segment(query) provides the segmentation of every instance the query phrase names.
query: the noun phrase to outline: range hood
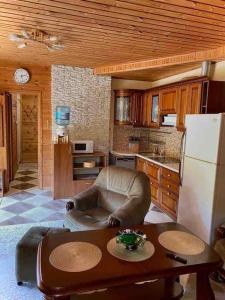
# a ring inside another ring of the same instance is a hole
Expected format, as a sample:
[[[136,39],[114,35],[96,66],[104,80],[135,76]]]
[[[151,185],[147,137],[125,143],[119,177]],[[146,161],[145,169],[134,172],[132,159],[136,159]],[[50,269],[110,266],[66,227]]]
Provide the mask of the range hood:
[[[164,126],[176,126],[177,116],[177,114],[166,114],[168,115],[163,115],[162,117],[162,121],[161,125]]]

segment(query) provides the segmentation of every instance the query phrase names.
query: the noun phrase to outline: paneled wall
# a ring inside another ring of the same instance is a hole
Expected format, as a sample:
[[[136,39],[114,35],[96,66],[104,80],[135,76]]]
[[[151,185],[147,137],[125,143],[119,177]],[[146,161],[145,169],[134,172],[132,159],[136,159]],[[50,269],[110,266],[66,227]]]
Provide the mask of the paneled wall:
[[[21,136],[21,162],[24,163],[28,162],[37,163],[38,161],[38,96],[34,95],[22,95],[21,100]]]
[[[111,77],[107,76],[97,76],[93,75],[93,70],[85,68],[81,68],[57,65],[53,65],[52,68],[52,103],[53,119],[56,106],[59,105],[65,105],[71,107],[71,123],[69,129],[70,139],[93,140],[95,149],[106,152],[109,150],[109,138],[110,116],[111,84]],[[53,135],[54,135],[56,127],[55,123],[53,121]]]
[[[40,126],[39,139],[40,143],[38,152],[39,168],[39,173],[40,185],[43,187],[50,187],[52,183],[52,156],[51,133],[51,75],[50,68],[46,67],[19,65],[8,65],[0,64],[0,91],[19,92],[32,92],[40,94]],[[20,85],[16,84],[14,80],[13,75],[17,67],[23,67],[29,70],[31,77],[30,82],[24,85]]]

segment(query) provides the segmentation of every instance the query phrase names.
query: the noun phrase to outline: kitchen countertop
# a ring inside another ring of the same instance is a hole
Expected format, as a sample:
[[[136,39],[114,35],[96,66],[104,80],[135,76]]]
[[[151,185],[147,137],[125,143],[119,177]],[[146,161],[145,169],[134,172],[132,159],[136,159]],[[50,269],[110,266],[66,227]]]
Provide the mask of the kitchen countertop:
[[[138,157],[146,160],[168,169],[177,173],[179,173],[179,162],[163,162],[157,161],[157,157],[159,160],[163,160],[164,157],[157,155],[154,156],[156,157],[149,157],[149,152],[143,153],[133,153],[111,150],[110,149],[110,153],[111,153],[114,155],[119,156],[134,157]]]

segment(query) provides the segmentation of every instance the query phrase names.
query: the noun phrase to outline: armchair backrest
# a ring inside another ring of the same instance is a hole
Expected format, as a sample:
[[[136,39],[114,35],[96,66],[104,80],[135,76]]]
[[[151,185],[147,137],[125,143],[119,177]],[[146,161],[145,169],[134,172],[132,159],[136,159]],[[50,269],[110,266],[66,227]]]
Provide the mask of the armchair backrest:
[[[112,212],[114,211],[131,199],[134,198],[136,203],[139,202],[140,204],[140,209],[148,210],[151,201],[150,198],[150,189],[149,180],[147,176],[142,172],[126,168],[118,167],[114,166],[110,166],[103,169],[100,173],[98,177],[95,182],[95,186],[97,187],[99,191],[100,197],[99,201],[101,206]]]

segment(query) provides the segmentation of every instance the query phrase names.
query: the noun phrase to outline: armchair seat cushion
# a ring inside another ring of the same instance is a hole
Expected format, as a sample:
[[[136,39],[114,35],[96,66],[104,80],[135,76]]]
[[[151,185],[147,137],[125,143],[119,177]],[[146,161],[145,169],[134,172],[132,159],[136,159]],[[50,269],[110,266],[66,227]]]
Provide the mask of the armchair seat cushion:
[[[98,208],[95,208],[83,211],[78,210],[74,209],[68,211],[65,217],[64,225],[69,228],[73,231],[77,231],[92,230],[107,228],[108,227],[108,223],[107,221],[110,214],[111,213],[107,210],[101,207],[96,207]]]

